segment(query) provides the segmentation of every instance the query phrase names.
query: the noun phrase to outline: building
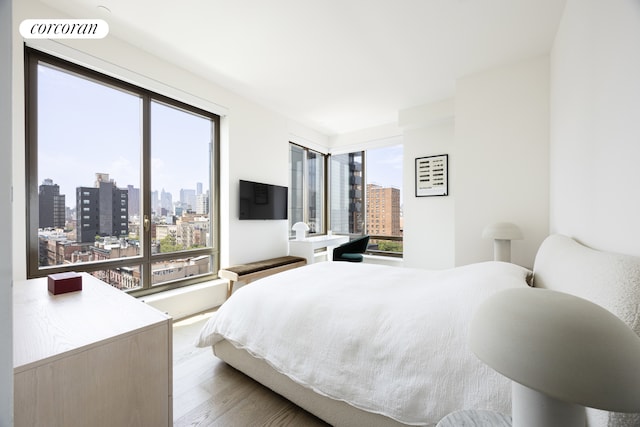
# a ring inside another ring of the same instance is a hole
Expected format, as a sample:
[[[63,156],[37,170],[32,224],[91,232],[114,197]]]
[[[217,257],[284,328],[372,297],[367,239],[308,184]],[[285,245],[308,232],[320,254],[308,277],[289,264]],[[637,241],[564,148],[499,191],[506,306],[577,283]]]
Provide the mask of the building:
[[[201,194],[196,195],[195,213],[197,214],[204,215],[208,215],[209,213],[209,191],[206,192]]]
[[[385,187],[373,184],[367,184],[366,213],[367,229],[367,233],[371,235],[384,236],[402,236],[401,221],[400,196],[400,192],[399,188]]]
[[[155,190],[151,192],[151,207],[152,211],[155,215],[159,215],[161,214],[161,210],[158,191],[156,190]]]
[[[190,214],[183,214],[176,222],[176,243],[184,249],[206,246],[209,244],[210,221],[208,217],[204,215],[194,214],[188,213]]]
[[[141,207],[140,198],[140,189],[135,187],[132,185],[128,185],[127,187],[129,203],[128,208],[129,217],[136,217],[140,215],[140,205]]]
[[[196,203],[196,190],[190,189],[180,189],[180,201],[182,208],[187,210],[191,210],[195,209]]]
[[[97,173],[95,187],[76,187],[77,241],[85,243],[95,241],[96,236],[112,236],[119,237],[128,235],[128,190],[118,188],[113,180],[109,180],[109,174]]]
[[[45,179],[42,185],[39,186],[39,228],[43,229],[48,228],[65,228],[65,195],[61,195],[59,191],[59,185],[53,183],[53,179]]]
[[[189,259],[162,262],[154,265],[152,272],[152,283],[157,284],[187,277],[195,276],[206,273],[209,265],[209,256],[199,256],[201,257],[187,258]]]
[[[173,213],[173,199],[171,193],[164,190],[164,187],[160,194],[160,211],[155,213],[162,216],[166,216]]]

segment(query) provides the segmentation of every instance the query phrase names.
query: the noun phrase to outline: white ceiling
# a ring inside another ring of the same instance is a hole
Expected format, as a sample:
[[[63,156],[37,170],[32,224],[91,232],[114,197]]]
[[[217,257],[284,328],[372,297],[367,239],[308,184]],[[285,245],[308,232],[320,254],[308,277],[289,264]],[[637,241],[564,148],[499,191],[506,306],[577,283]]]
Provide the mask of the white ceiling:
[[[109,21],[111,34],[158,56],[174,62],[227,88],[330,135],[396,122],[399,110],[454,96],[456,78],[498,65],[548,53],[561,17],[566,0],[181,0],[41,0],[47,4],[77,18],[100,17]],[[98,13],[99,4],[111,10],[108,15]]]

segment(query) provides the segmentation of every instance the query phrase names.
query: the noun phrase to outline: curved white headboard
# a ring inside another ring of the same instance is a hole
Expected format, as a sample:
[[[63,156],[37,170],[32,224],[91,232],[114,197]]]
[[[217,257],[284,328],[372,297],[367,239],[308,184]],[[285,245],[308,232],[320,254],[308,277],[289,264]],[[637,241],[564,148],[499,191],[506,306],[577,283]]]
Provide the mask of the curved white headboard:
[[[598,251],[582,245],[568,237],[560,235],[550,235],[541,245],[535,259],[533,287],[551,289],[575,295],[600,305],[613,313],[625,322],[640,336],[640,257]],[[588,409],[588,426],[640,426],[640,414],[620,414]]]
[[[598,251],[582,245],[568,237],[560,235],[550,235],[542,244],[536,256],[534,267],[534,287],[546,288],[573,294],[599,304],[615,314],[628,324],[640,336],[640,257]]]

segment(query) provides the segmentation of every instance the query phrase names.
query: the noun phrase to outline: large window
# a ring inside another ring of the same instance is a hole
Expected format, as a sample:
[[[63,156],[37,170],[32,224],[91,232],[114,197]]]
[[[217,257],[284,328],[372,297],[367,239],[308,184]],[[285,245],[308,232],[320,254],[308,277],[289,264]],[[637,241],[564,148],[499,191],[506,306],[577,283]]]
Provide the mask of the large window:
[[[371,236],[368,252],[387,256],[401,256],[403,235],[401,202],[402,180],[402,145],[391,145],[385,147],[334,155],[330,156],[330,218],[332,232],[339,234],[358,235],[367,234]]]
[[[214,277],[218,265],[217,158],[219,119],[217,115],[27,48],[27,107],[28,277],[36,277],[63,271],[86,271],[118,288],[137,294],[144,294],[193,283]]]
[[[401,202],[401,197],[403,174],[403,145],[394,145],[366,150],[366,193],[365,214],[366,234],[370,235],[369,251],[374,254],[393,256],[401,256],[403,251],[403,228]]]
[[[290,236],[294,237],[295,233],[290,227],[297,222],[304,222],[310,227],[309,234],[320,234],[326,232],[325,221],[325,181],[326,155],[294,144],[290,142],[290,187],[289,224]]]

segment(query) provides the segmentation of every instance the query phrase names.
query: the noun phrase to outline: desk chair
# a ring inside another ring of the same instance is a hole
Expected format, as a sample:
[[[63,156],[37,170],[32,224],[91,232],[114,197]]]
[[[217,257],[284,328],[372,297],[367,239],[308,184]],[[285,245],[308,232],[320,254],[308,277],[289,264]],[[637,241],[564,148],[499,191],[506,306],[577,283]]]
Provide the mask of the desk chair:
[[[333,249],[333,261],[362,262],[363,260],[363,253],[367,250],[369,239],[368,235],[350,241]]]

